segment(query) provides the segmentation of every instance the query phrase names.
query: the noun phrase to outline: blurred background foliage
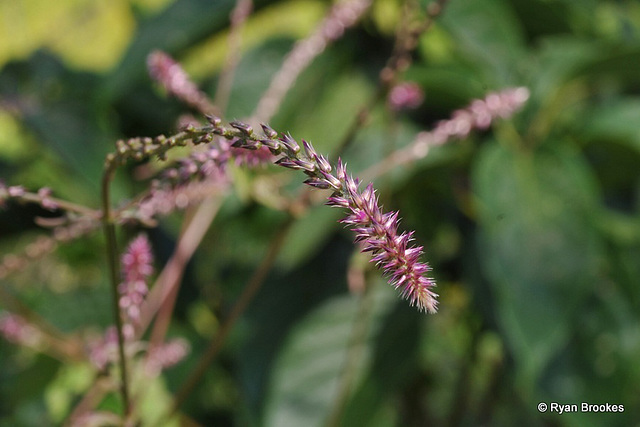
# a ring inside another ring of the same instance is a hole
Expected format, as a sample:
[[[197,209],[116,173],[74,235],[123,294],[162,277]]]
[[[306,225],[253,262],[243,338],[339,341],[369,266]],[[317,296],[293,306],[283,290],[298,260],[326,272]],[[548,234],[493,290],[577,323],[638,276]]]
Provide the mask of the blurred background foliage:
[[[265,283],[183,410],[202,425],[308,426],[325,424],[351,426],[496,425],[619,426],[640,425],[640,16],[640,3],[632,0],[451,0],[433,28],[423,36],[405,78],[421,85],[427,97],[418,110],[392,115],[381,105],[372,106],[372,118],[343,156],[356,174],[473,99],[502,88],[525,84],[532,94],[523,112],[463,141],[433,149],[426,158],[375,180],[386,209],[400,209],[403,229],[413,230],[434,270],[441,301],[439,314],[423,315],[398,298],[377,272],[367,273],[371,291],[360,297],[348,292],[346,273],[350,266],[364,263],[352,243],[352,234],[337,224],[340,214],[323,206],[312,207],[295,222]],[[145,60],[152,49],[163,49],[176,57],[211,97],[225,59],[231,0],[0,0],[0,177],[8,184],[52,188],[57,196],[97,208],[102,161],[117,138],[172,133],[184,107],[163,95],[146,75]],[[272,195],[259,193],[261,179],[291,180],[287,192],[294,195],[301,177],[268,167],[259,171],[234,170],[235,186],[186,272],[170,334],[188,337],[193,347],[189,358],[171,370],[153,387],[155,402],[163,402],[179,387],[286,221],[285,215],[263,202]],[[318,57],[299,79],[271,123],[274,128],[312,141],[322,154],[335,150],[357,112],[376,90],[378,73],[390,53],[402,5],[400,0],[377,0],[363,21]],[[67,244],[26,270],[1,281],[3,289],[64,333],[84,334],[111,324],[101,234]],[[72,364],[0,341],[0,426],[54,425],[61,422],[88,386],[87,364]],[[311,33],[330,6],[330,1],[257,1],[243,31],[242,57],[234,79],[227,119],[248,117],[294,41]],[[49,213],[33,206],[10,204],[0,212],[0,254],[15,252],[41,232],[32,220]],[[538,413],[537,402],[622,404],[623,414]],[[160,266],[170,253],[180,227],[180,214],[174,214],[149,231]],[[130,198],[141,185],[132,166],[117,174],[115,197]],[[111,395],[100,408],[112,408],[115,397]],[[135,230],[122,231],[123,243]]]

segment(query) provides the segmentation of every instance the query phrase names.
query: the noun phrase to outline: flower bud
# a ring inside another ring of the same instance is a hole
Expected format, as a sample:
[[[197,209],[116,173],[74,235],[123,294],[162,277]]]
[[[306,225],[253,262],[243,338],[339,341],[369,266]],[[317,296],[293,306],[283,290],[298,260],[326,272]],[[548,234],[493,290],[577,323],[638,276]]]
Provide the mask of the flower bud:
[[[292,138],[290,134],[285,134],[279,139],[282,143],[290,153],[295,154],[297,154],[300,150],[300,148],[297,142]]]
[[[261,124],[261,126],[265,135],[266,136],[271,139],[273,139],[277,138],[278,135],[276,131],[266,124]]]
[[[251,126],[245,123],[238,121],[232,121],[228,124],[238,130],[247,136],[251,136],[253,132],[253,130]]]

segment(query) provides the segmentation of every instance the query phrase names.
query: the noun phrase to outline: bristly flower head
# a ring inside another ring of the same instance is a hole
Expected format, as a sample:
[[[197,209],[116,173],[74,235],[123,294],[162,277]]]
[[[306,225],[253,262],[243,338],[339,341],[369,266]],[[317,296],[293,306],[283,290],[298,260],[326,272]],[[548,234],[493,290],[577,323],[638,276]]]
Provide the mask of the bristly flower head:
[[[400,291],[402,296],[410,301],[411,305],[415,305],[420,309],[434,314],[437,310],[437,295],[432,290],[436,282],[425,274],[432,269],[428,264],[420,262],[419,258],[423,254],[422,247],[408,245],[412,238],[414,232],[404,233],[398,233],[398,212],[391,212],[383,213],[378,203],[378,199],[372,184],[368,184],[364,191],[360,192],[358,188],[359,181],[348,175],[343,163],[339,159],[336,174],[342,185],[342,191],[335,192],[328,200],[327,205],[345,208],[351,212],[346,218],[340,221],[352,227],[356,235],[355,241],[364,243],[363,252],[372,252],[372,261],[389,276],[390,284]]]
[[[372,252],[373,256],[371,261],[388,275],[390,283],[406,298],[420,309],[434,314],[437,310],[437,295],[432,290],[436,282],[425,274],[432,269],[428,265],[419,261],[423,247],[408,246],[414,233],[399,233],[397,229],[398,212],[382,213],[372,184],[368,185],[364,191],[359,190],[359,181],[348,175],[344,164],[339,161],[334,175],[330,163],[323,155],[318,154],[311,143],[303,140],[302,147],[287,133],[276,139],[277,133],[264,124],[265,139],[260,139],[245,132],[235,133],[234,136],[242,140],[235,144],[241,147],[259,148],[266,146],[275,155],[282,155],[275,163],[280,166],[304,172],[308,177],[304,182],[311,187],[323,189],[333,189],[333,194],[328,199],[327,205],[348,209],[350,213],[342,222],[353,227],[356,234],[356,241],[365,243],[364,252]]]

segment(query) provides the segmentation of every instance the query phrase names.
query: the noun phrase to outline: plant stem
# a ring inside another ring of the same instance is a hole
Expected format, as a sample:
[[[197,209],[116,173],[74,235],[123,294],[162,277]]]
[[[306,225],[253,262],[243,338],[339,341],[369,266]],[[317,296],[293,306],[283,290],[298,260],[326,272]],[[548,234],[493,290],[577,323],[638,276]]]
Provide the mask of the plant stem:
[[[102,192],[103,214],[102,218],[104,231],[106,240],[107,256],[107,262],[109,266],[111,289],[112,287],[112,305],[115,321],[118,339],[118,347],[121,377],[120,390],[123,402],[125,418],[130,412],[130,402],[128,388],[127,366],[124,345],[124,340],[122,320],[119,305],[118,284],[119,262],[117,249],[115,225],[111,214],[110,201],[110,183],[112,179],[115,168],[115,162],[107,160],[103,176],[102,187]]]

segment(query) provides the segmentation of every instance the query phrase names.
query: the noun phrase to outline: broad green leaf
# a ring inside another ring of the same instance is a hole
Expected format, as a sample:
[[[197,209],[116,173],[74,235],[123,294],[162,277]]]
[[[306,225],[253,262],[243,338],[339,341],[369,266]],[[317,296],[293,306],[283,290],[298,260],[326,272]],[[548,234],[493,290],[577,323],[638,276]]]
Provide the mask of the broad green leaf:
[[[543,0],[512,0],[511,3],[514,9],[526,30],[528,37],[534,35],[538,37],[544,36],[550,34],[557,34],[568,33],[570,29],[572,15],[569,12],[569,7],[561,2],[551,2]]]
[[[540,401],[604,402],[624,406],[624,411],[598,414],[584,412],[580,411],[566,414],[567,425],[582,425],[586,423],[601,426],[631,426],[640,414],[634,385],[640,381],[640,370],[636,361],[640,348],[640,331],[636,307],[637,296],[617,285],[623,275],[615,273],[612,281],[607,281],[597,300],[592,300],[582,311],[576,321],[580,326],[572,338],[571,343],[553,362],[539,384],[543,392]],[[634,254],[637,260],[638,250]]]
[[[364,425],[388,426],[397,424],[394,419],[398,416],[399,409],[397,401],[399,392],[419,374],[419,321],[425,314],[419,313],[412,308],[407,306],[406,301],[398,301],[393,308],[383,319],[380,327],[375,336],[375,341],[372,345],[372,357],[371,366],[349,401],[339,425],[343,426]]]
[[[517,68],[524,54],[523,30],[509,2],[501,0],[476,0],[464,2],[452,2],[448,3],[440,21],[444,28],[451,32],[460,50],[460,55],[468,61],[473,61],[479,69],[478,76],[490,87],[500,87],[517,82]]]
[[[370,363],[372,345],[367,336],[378,331],[383,316],[393,307],[394,293],[390,288],[377,279],[370,295],[363,300],[350,295],[344,295],[331,298],[309,313],[293,327],[282,346],[273,368],[263,426],[315,426],[324,425],[328,418],[342,403],[338,401],[341,395],[340,390],[348,376],[355,384]],[[358,337],[360,341],[356,348],[352,346],[354,322],[366,322],[365,335]],[[351,351],[358,352],[357,363],[353,365],[346,363]],[[368,304],[369,315],[363,312],[360,304]],[[347,365],[351,371],[344,371]]]
[[[636,43],[628,45],[607,42],[609,43],[602,43],[603,54],[590,63],[584,65],[580,73],[597,81],[601,81],[605,82],[613,80],[621,87],[635,88],[640,80],[636,67],[640,60],[640,44]]]
[[[590,40],[574,37],[560,36],[546,37],[542,42],[532,63],[535,74],[531,76],[532,99],[538,96],[546,99],[555,95],[559,88],[576,77],[582,68],[603,55],[603,50],[601,45]]]
[[[285,99],[281,108],[275,116],[273,122],[275,127],[281,127],[290,132],[294,138],[303,138],[312,142],[318,152],[327,155],[338,148],[358,111],[363,107],[373,94],[373,87],[360,73],[346,65],[345,56],[350,53],[335,47],[315,59],[308,69],[302,73]],[[330,159],[333,163],[338,159]]]
[[[320,426],[330,411],[334,398],[338,395],[341,371],[345,363],[350,334],[357,309],[357,300],[350,296],[344,296],[328,301],[296,325],[283,345],[279,356],[274,365],[264,421],[264,426]]]
[[[354,249],[350,240],[334,238],[327,243],[312,258],[290,270],[283,273],[281,269],[276,267],[265,281],[246,313],[247,335],[241,351],[237,355],[238,373],[247,405],[250,409],[250,414],[257,422],[264,410],[264,402],[267,397],[266,389],[272,366],[282,344],[288,335],[291,328],[307,313],[329,298],[346,292],[347,287],[346,280],[347,262]]]
[[[289,128],[293,136],[303,138],[312,142],[319,153],[327,155],[338,148],[358,112],[369,100],[373,92],[373,86],[359,73],[354,70],[343,71],[340,67],[343,59],[339,53],[328,52],[321,62],[312,64],[313,69],[303,75],[291,94],[291,99],[295,102],[297,113],[290,110],[287,118],[291,121]],[[289,109],[294,107],[293,102],[288,105]],[[336,159],[330,159],[335,163]]]
[[[475,169],[474,184],[478,199],[479,221],[481,228],[480,250],[481,261],[495,293],[497,316],[500,327],[506,336],[525,385],[531,387],[552,358],[564,344],[572,330],[572,321],[587,295],[594,291],[603,253],[597,232],[592,227],[596,206],[596,189],[582,158],[576,153],[562,145],[564,141],[554,141],[534,153],[508,149],[494,143],[484,147]]]
[[[476,68],[457,64],[447,64],[445,65],[413,66],[407,72],[407,78],[420,84],[426,94],[425,107],[431,109],[437,108],[439,114],[448,114],[454,109],[463,107],[473,98],[482,98],[488,91],[488,85],[478,76]]]

